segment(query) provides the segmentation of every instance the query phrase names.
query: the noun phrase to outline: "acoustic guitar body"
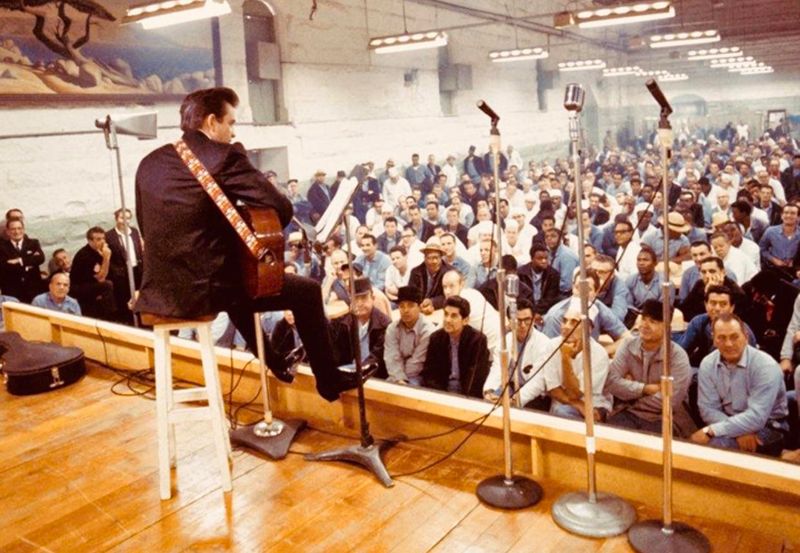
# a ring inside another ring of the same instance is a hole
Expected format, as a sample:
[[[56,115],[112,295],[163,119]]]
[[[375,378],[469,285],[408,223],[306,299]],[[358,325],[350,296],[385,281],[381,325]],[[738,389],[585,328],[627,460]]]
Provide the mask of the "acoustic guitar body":
[[[266,248],[266,252],[261,259],[255,259],[251,251],[239,240],[239,255],[243,282],[247,295],[254,299],[276,295],[280,293],[283,285],[284,271],[284,238],[281,224],[276,211],[272,208],[244,206],[239,205],[238,208],[242,217],[251,229],[262,246]]]

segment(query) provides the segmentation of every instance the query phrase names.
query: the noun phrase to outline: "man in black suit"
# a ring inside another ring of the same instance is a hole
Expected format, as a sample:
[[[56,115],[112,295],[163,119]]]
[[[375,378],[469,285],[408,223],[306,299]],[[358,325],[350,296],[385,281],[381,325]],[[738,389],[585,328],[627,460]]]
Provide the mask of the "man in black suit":
[[[490,359],[486,336],[469,325],[470,305],[466,300],[458,296],[451,296],[445,301],[444,308],[443,327],[431,334],[427,355],[421,375],[425,386],[479,398],[483,397],[483,386],[489,373]]]
[[[298,332],[305,347],[320,395],[330,401],[337,399],[339,392],[354,385],[336,369],[319,283],[291,274],[285,274],[281,294],[252,301],[246,294],[240,280],[240,266],[236,257],[240,238],[178,155],[173,145],[168,144],[150,153],[140,164],[136,178],[136,213],[145,246],[143,260],[144,272],[139,296],[135,306],[137,312],[162,316],[192,319],[226,311],[252,351],[255,347],[254,312],[290,309],[294,314]],[[249,162],[246,151],[240,143],[232,144],[238,97],[232,89],[213,88],[193,92],[184,99],[180,110],[183,139],[232,202],[241,201],[257,207],[274,208],[283,227],[291,221],[292,203]],[[290,363],[267,347],[267,361],[271,370],[282,380],[291,381]]]
[[[314,179],[308,191],[307,198],[313,207],[310,215],[312,223],[316,223],[328,207],[333,196],[333,192],[328,187],[324,181],[326,174],[323,170],[317,170],[314,175]]]
[[[543,316],[561,298],[559,289],[560,277],[559,273],[551,267],[547,247],[542,243],[533,243],[530,249],[530,255],[531,261],[519,267],[517,273],[520,280],[520,284],[524,283],[531,291],[531,297],[527,298],[532,303],[535,321],[541,323]]]
[[[414,204],[408,206],[407,211],[409,222],[407,226],[409,226],[415,231],[418,240],[425,242],[432,236],[435,234],[435,226],[423,218],[421,211],[418,205]]]
[[[424,255],[424,263],[412,269],[409,279],[409,285],[421,290],[424,298],[421,304],[423,314],[431,314],[435,309],[439,309],[445,304],[445,297],[442,285],[442,279],[445,273],[453,268],[443,261],[444,251],[438,237],[433,236],[426,243],[425,247],[421,250]]]
[[[115,299],[114,285],[108,276],[110,267],[111,251],[106,242],[104,229],[97,227],[91,227],[86,234],[87,244],[78,251],[75,255],[70,273],[72,294],[78,301],[84,316],[108,320],[115,320],[118,311]]]
[[[131,296],[130,285],[127,272],[127,260],[129,259],[133,270],[135,290],[140,286],[142,273],[142,254],[143,250],[141,236],[138,230],[130,225],[132,214],[130,209],[114,211],[115,227],[105,232],[106,242],[111,251],[111,255],[108,278],[112,281],[118,313],[118,318],[121,322],[128,323],[132,322],[132,314],[128,306]],[[129,255],[127,248],[127,241],[129,240],[134,255]],[[126,240],[126,226],[128,239]]]
[[[37,295],[45,290],[45,285],[39,271],[39,266],[46,260],[38,240],[30,238],[26,235],[23,219],[11,218],[6,221],[5,230],[7,239],[0,239],[0,287],[6,295],[13,296],[23,302],[28,303]]]

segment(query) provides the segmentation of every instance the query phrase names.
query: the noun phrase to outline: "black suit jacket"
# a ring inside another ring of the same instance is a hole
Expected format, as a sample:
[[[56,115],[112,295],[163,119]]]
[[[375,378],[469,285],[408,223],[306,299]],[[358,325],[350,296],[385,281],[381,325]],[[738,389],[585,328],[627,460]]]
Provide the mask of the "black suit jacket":
[[[373,308],[368,325],[369,354],[365,363],[377,362],[379,367],[376,376],[380,378],[387,378],[388,375],[384,359],[384,346],[386,330],[391,321],[385,314],[377,309]],[[351,327],[358,322],[352,314],[347,315],[333,321],[331,327],[335,356],[339,365],[347,364],[354,362],[354,356],[351,335]]]
[[[378,249],[384,253],[389,254],[390,247],[388,244],[388,238],[385,232],[376,238],[377,244]],[[398,229],[395,236],[395,243],[392,245],[401,245],[401,234]]]
[[[112,253],[110,260],[109,275],[113,280],[122,279],[127,279],[127,256],[125,248],[124,240],[113,227],[106,232],[106,241]],[[131,239],[138,264],[137,268],[141,269],[143,261],[143,253],[141,236],[137,228],[130,227],[131,233]]]
[[[427,221],[423,219],[422,222],[422,236],[417,238],[423,242],[427,242],[428,239],[435,234],[435,229],[434,225]]]
[[[314,182],[310,187],[307,194],[307,198],[312,206],[312,214],[315,213],[322,215],[330,204],[330,200],[323,189],[324,184]],[[333,192],[329,191],[331,198],[334,196]]]
[[[439,309],[443,307],[445,299],[442,284],[443,277],[446,272],[453,269],[452,266],[443,261],[439,271],[434,276],[434,280],[430,292],[428,292],[428,272],[424,262],[412,269],[409,278],[409,286],[415,286],[421,290],[424,298],[430,298],[435,309]]]
[[[533,297],[533,267],[531,261],[518,268],[517,273],[520,280],[520,297],[524,297],[530,301],[534,305],[533,312],[539,314],[544,314],[556,303],[560,300],[560,277],[559,272],[549,266],[543,271],[542,280],[542,292],[539,302],[534,302]],[[522,295],[522,284],[525,284],[530,293],[529,297]]]
[[[497,278],[490,278],[481,284],[478,289],[479,291],[490,304],[496,309],[498,309],[497,286]],[[520,279],[519,286],[519,297],[528,299],[530,302],[532,297],[532,290],[525,282]]]
[[[483,159],[477,155],[471,155],[473,156],[468,156],[464,159],[463,166],[464,173],[468,173],[467,168],[467,164],[471,157],[472,159],[475,170],[480,174],[483,174],[485,171],[485,167]]]
[[[44,290],[43,281],[38,267],[46,260],[38,240],[32,239],[25,235],[22,241],[21,252],[17,250],[12,242],[6,239],[0,239],[0,288],[4,294],[15,297],[21,301],[28,303],[38,294]],[[17,263],[9,264],[8,260],[22,257],[22,265]]]
[[[147,246],[143,256],[143,280],[136,306],[137,311],[184,318],[213,314],[222,310],[243,296],[237,255],[240,239],[228,222],[177,154],[173,146],[169,143],[148,154],[139,165],[136,177],[136,210],[139,229]],[[183,137],[189,147],[206,167],[233,204],[238,200],[253,206],[275,208],[284,227],[290,222],[293,210],[290,200],[270,183],[249,161],[242,144],[223,144],[212,141],[199,131],[188,131]]]
[[[445,228],[445,232],[449,232],[454,234],[462,243],[466,248],[468,241],[468,231],[467,227],[460,223],[459,223],[455,231],[453,231],[448,227]]]
[[[458,357],[461,386],[463,394],[479,398],[483,398],[483,386],[489,373],[490,365],[490,356],[485,335],[467,324],[463,329],[459,340]],[[451,366],[451,358],[450,337],[442,328],[431,334],[427,355],[421,375],[425,386],[446,391],[448,384]]]

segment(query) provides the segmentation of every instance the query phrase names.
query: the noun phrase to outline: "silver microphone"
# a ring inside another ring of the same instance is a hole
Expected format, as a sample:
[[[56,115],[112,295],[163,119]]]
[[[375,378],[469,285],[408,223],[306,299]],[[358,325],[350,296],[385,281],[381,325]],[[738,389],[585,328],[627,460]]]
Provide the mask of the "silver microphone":
[[[506,283],[505,281],[506,289],[506,295],[514,298],[518,297],[519,293],[519,277],[515,274],[511,273],[506,276]]]
[[[566,88],[564,99],[564,106],[566,110],[571,111],[580,112],[583,106],[585,97],[585,91],[581,85],[576,83],[569,83]]]

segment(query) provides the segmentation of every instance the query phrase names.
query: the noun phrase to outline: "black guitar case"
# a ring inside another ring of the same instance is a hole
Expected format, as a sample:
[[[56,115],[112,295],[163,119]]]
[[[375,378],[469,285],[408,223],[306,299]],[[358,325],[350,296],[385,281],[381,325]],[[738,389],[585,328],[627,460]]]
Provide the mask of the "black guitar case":
[[[66,347],[53,343],[28,342],[15,332],[0,332],[0,365],[8,392],[15,395],[29,395],[56,390],[76,382],[86,373],[86,369],[83,350],[75,347]]]

